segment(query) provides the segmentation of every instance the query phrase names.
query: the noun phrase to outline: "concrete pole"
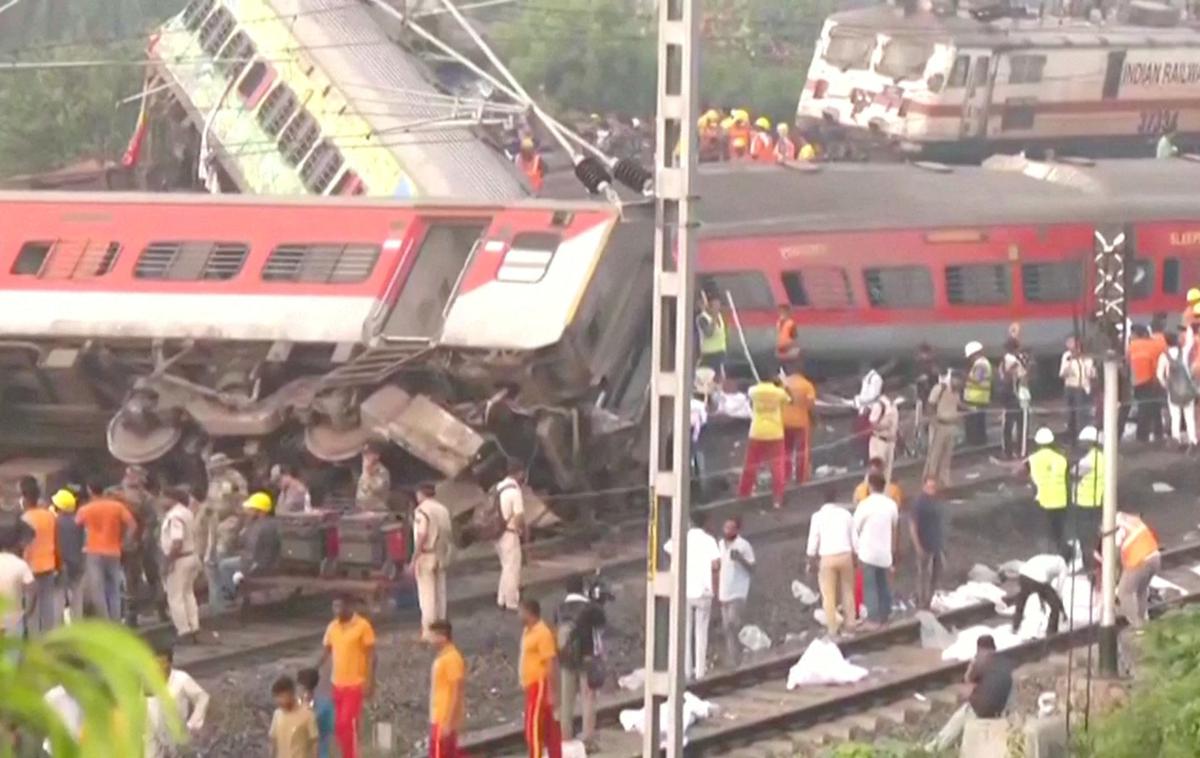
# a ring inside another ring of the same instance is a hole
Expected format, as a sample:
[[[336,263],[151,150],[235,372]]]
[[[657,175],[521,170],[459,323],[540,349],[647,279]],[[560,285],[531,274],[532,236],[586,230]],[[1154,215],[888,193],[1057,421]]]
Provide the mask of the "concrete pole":
[[[696,254],[693,179],[697,166],[696,137],[698,72],[698,17],[696,0],[659,0],[656,178],[656,220],[653,294],[649,472],[650,499],[645,640],[644,728],[642,754],[646,758],[657,757],[663,744],[667,758],[683,758],[683,700],[686,684],[686,651],[687,608],[686,587],[687,534],[690,518],[690,401],[694,380],[692,325],[695,299],[694,275]],[[667,702],[667,739],[664,744],[658,722],[659,705]],[[669,570],[659,570],[664,557],[660,546],[669,538],[673,547]],[[682,146],[676,159],[676,145]]]
[[[1104,364],[1104,396],[1103,419],[1104,445],[1104,493],[1102,517],[1102,591],[1102,609],[1099,633],[1099,671],[1102,676],[1116,677],[1118,664],[1115,598],[1117,563],[1117,552],[1115,542],[1116,513],[1118,506],[1118,446],[1122,430],[1118,429],[1119,409],[1119,381],[1120,357],[1111,350],[1106,353]]]

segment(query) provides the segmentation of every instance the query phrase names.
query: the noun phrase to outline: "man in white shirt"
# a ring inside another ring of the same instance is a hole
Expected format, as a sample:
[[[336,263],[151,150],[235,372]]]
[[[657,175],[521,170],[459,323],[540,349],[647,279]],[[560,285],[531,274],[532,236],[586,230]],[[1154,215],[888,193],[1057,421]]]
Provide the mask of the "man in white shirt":
[[[898,532],[898,507],[894,500],[884,494],[886,481],[882,473],[874,472],[867,477],[868,488],[871,494],[856,506],[853,518],[857,539],[856,552],[863,570],[864,584],[864,600],[867,610],[868,621],[879,626],[886,624],[892,608],[890,577],[893,572],[893,555],[897,548]]]
[[[718,590],[718,600],[720,604],[722,624],[728,656],[728,664],[734,668],[740,663],[741,649],[738,637],[744,618],[746,604],[756,560],[752,545],[740,534],[741,518],[735,516],[726,520],[723,527],[723,538],[718,544],[720,551],[720,574]]]
[[[173,652],[169,647],[158,651],[156,655],[166,681],[166,688],[178,711],[178,717],[185,725],[189,735],[194,735],[203,728],[210,697],[187,672],[173,668]],[[167,706],[156,697],[147,700],[147,719],[145,743],[147,758],[164,758],[171,754],[174,741],[163,710]]]
[[[721,551],[716,540],[705,529],[706,516],[702,511],[693,510],[691,514],[692,526],[687,533],[686,560],[685,568],[688,609],[687,640],[685,666],[690,679],[701,679],[707,674],[707,655],[708,637],[714,589],[717,585],[721,559]],[[669,556],[672,552],[672,546],[670,540],[662,547]]]
[[[196,533],[194,512],[189,508],[189,501],[195,500],[182,491],[170,490],[166,494],[172,504],[162,520],[160,535],[160,545],[163,555],[163,580],[171,619],[179,639],[194,643],[198,641],[199,621],[198,607],[195,594],[195,583],[201,571],[201,563],[196,551],[195,540]]]
[[[24,621],[23,606],[31,603],[32,595],[35,579],[31,568],[19,554],[21,550],[18,540],[18,528],[3,529],[0,535],[0,593],[0,599],[4,603],[3,612],[0,616],[0,634],[7,636],[21,638],[24,633]]]
[[[497,603],[502,608],[515,611],[519,609],[522,560],[522,539],[525,535],[524,507],[521,486],[524,479],[524,465],[514,459],[509,461],[506,478],[496,485],[499,507],[504,525],[504,530],[496,541],[495,545],[501,568],[498,585]]]
[[[810,519],[807,547],[808,570],[811,575],[816,567],[827,631],[831,638],[837,636],[840,630],[852,631],[856,625],[857,610],[855,606],[854,569],[853,556],[857,547],[857,536],[853,516],[848,509],[836,502],[836,490],[831,484],[825,491],[825,503]],[[841,617],[838,613],[839,598],[841,602]]]
[[[1022,564],[1018,572],[1018,592],[1015,602],[1015,611],[1011,627],[1013,632],[1017,632],[1023,620],[1026,603],[1031,595],[1037,595],[1050,610],[1047,631],[1049,635],[1057,634],[1060,616],[1067,614],[1055,586],[1068,572],[1068,565],[1061,555],[1054,554],[1041,554],[1034,556]]]
[[[1061,359],[1059,376],[1063,380],[1065,397],[1068,408],[1068,435],[1070,439],[1075,439],[1079,430],[1091,423],[1091,400],[1092,386],[1096,376],[1093,359],[1083,353],[1075,337],[1069,337],[1066,342],[1066,349]]]
[[[868,446],[868,455],[871,460],[877,458],[883,461],[886,481],[891,481],[896,446],[899,427],[899,419],[897,407],[893,401],[885,395],[881,394],[869,407],[867,416],[871,431]]]
[[[447,619],[447,600],[446,577],[451,554],[453,525],[451,515],[447,507],[435,498],[436,488],[432,483],[426,482],[418,485],[416,492],[417,505],[413,514],[414,556],[412,562],[412,571],[417,585],[418,605],[421,613],[422,639],[429,639],[429,627],[433,622]],[[507,493],[502,492],[498,494],[502,499]],[[516,494],[520,494],[520,488],[515,486]]]

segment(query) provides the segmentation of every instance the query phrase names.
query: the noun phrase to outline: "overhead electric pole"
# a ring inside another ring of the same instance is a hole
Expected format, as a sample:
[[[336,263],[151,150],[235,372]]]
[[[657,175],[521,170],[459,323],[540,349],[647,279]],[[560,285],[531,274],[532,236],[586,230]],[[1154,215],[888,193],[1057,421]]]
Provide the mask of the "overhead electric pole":
[[[697,163],[695,136],[699,63],[697,46],[698,22],[696,0],[660,0],[658,40],[657,144],[655,162],[656,224],[654,258],[652,360],[650,410],[649,491],[647,599],[645,623],[645,660],[643,757],[658,757],[661,745],[669,758],[683,756],[682,711],[686,682],[686,634],[688,610],[686,588],[687,533],[690,515],[690,400],[694,379],[692,332],[696,248],[693,181]],[[667,712],[665,741],[657,717],[664,700]],[[662,546],[670,538],[672,554],[667,571]]]
[[[1119,429],[1119,374],[1127,336],[1126,259],[1126,236],[1123,230],[1096,230],[1095,265],[1096,274],[1094,291],[1097,323],[1107,339],[1104,358],[1104,404],[1103,408],[1104,460],[1102,527],[1102,603],[1099,636],[1099,670],[1101,675],[1115,677],[1118,669],[1118,655],[1115,601],[1117,562],[1115,539],[1116,515],[1118,504],[1118,446],[1123,430]]]

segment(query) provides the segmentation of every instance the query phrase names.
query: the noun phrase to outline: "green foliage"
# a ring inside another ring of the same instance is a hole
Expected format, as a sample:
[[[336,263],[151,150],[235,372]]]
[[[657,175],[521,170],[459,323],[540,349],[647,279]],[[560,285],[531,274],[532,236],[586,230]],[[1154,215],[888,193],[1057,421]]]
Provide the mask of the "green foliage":
[[[114,159],[120,156],[134,128],[138,107],[136,103],[118,107],[117,101],[137,92],[143,87],[143,69],[137,65],[105,65],[93,67],[39,68],[0,72],[0,142],[0,176],[41,171],[58,168],[80,159],[94,157]],[[91,48],[59,48],[38,56],[26,56],[22,60],[48,62],[105,58],[136,61],[143,56],[144,45],[127,44],[119,47]]]
[[[36,640],[27,642],[11,637],[0,636],[0,722],[10,724],[16,733],[33,745],[49,740],[55,758],[104,758],[142,756],[147,707],[147,692],[167,700],[165,682],[148,646],[124,627],[106,622],[86,621],[60,628]],[[83,740],[78,744],[44,699],[44,693],[60,683],[79,705],[84,715]],[[175,708],[162,709],[177,739],[184,735]],[[11,756],[11,747],[0,739],[0,756]]]
[[[877,743],[868,744],[862,743],[844,743],[834,748],[827,753],[827,758],[938,758],[935,755],[918,746],[891,740],[883,740]]]
[[[5,12],[0,27],[0,53],[9,53],[54,43],[106,43],[111,40],[136,41],[149,29],[160,24],[166,18],[182,9],[186,0],[23,0]]]
[[[1155,756],[1159,758],[1183,758],[1196,756],[1200,742],[1200,611],[1188,610],[1167,616],[1150,624],[1144,640],[1144,654],[1139,667],[1138,679],[1128,705],[1096,722],[1089,733],[1080,735],[1076,753],[1087,758],[1123,758],[1127,756]]]
[[[488,34],[518,78],[557,107],[585,112],[612,111],[646,115],[653,111],[657,72],[655,55],[657,18],[652,5],[631,0],[538,0]],[[701,63],[701,101],[715,105],[742,107],[779,119],[793,114],[821,24],[833,5],[831,0],[703,0]]]

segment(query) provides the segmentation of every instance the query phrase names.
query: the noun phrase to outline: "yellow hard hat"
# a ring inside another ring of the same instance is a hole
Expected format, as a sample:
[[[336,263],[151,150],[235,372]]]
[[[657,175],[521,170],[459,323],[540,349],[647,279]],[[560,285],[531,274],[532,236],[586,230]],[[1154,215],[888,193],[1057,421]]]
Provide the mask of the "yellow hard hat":
[[[720,122],[720,127],[725,130],[728,130],[736,124],[734,117],[727,117]]]
[[[799,159],[804,160],[811,160],[815,158],[816,154],[815,148],[810,144],[805,143],[798,152]]]
[[[715,110],[710,109],[701,115],[699,121],[700,126],[719,123],[720,119],[719,113]]]
[[[771,123],[769,119],[765,117],[759,117],[755,122],[755,126],[762,129],[767,130],[771,130]]]
[[[62,511],[70,512],[76,510],[77,502],[75,495],[70,490],[64,489],[60,489],[52,496],[51,501],[54,506]]]
[[[749,112],[744,109],[735,109],[730,113],[735,122],[749,122]]]
[[[1186,298],[1188,303],[1195,303],[1200,302],[1200,288],[1192,288],[1188,290]]]
[[[264,513],[270,513],[272,509],[272,497],[267,493],[262,491],[251,494],[243,503],[243,508],[249,510],[255,510]]]
[[[1196,316],[1200,316],[1200,302],[1198,302],[1193,305],[1192,313]]]
[[[533,149],[534,145],[533,139],[529,137],[525,137],[521,139],[520,145],[522,149]]]

